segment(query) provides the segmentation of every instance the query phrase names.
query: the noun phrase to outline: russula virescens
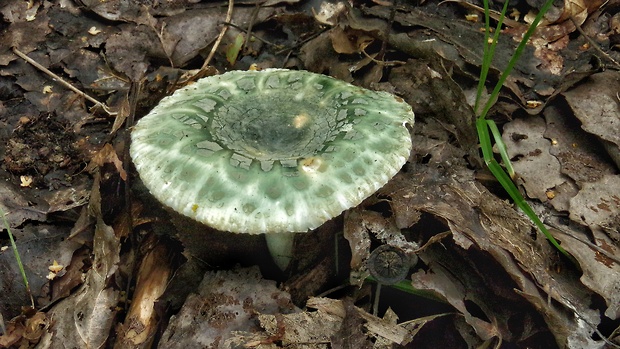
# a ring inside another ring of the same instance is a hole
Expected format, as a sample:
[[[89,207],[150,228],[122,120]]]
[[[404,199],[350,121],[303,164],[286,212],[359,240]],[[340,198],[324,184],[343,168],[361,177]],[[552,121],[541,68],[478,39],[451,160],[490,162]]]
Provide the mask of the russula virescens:
[[[157,199],[181,214],[219,230],[237,233],[266,234],[269,247],[276,262],[282,267],[288,260],[285,251],[292,246],[293,233],[311,231],[349,208],[356,206],[384,185],[397,173],[408,158],[411,148],[411,139],[406,124],[413,124],[414,116],[411,107],[399,98],[385,92],[370,91],[327,76],[308,72],[279,69],[267,69],[260,71],[234,71],[201,79],[163,99],[153,110],[136,124],[132,132],[130,154],[143,183]]]

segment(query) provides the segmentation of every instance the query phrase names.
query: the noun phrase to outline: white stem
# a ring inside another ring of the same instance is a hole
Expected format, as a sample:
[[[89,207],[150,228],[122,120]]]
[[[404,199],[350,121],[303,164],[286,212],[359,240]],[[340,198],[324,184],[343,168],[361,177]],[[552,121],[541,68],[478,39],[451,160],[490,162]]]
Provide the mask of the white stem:
[[[293,241],[294,243],[295,233],[269,233],[265,235],[268,248],[273,259],[275,263],[280,269],[284,271],[288,266],[292,259]]]

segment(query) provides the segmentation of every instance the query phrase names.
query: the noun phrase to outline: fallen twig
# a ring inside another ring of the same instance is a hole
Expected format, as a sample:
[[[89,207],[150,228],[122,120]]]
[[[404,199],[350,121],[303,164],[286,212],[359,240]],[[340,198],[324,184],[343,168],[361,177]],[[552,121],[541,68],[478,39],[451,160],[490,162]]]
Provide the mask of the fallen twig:
[[[14,46],[12,49],[15,54],[27,62],[48,75],[58,82],[62,85],[76,93],[91,102],[95,104],[94,107],[98,107],[111,116],[117,115],[117,112],[114,112],[109,109],[108,106],[80,90],[59,76],[43,66],[16,48]]]
[[[571,15],[570,19],[575,26],[575,27],[593,49],[598,52],[604,57],[617,66],[615,67],[620,67],[620,63],[608,54],[602,50],[600,46],[591,38],[585,32],[582,28],[575,20]]]
[[[204,62],[197,75],[199,77],[201,77],[203,72],[205,72],[209,69],[209,65],[226,32],[228,28],[228,25],[223,25],[222,29],[220,33],[212,47],[211,51]],[[230,23],[232,19],[233,8],[234,2],[233,0],[229,0],[227,13],[225,23]]]

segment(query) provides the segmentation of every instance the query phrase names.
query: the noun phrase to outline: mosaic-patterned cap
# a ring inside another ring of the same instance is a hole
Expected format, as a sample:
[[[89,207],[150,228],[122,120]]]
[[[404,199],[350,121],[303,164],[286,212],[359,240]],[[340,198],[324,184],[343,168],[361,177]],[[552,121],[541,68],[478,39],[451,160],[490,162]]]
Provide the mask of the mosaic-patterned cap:
[[[370,91],[327,76],[301,71],[268,69],[260,71],[235,71],[202,79],[165,98],[147,115],[138,122],[132,132],[130,154],[144,184],[157,199],[180,213],[219,230],[241,233],[305,232],[316,228],[347,209],[356,206],[384,185],[397,173],[408,158],[412,144],[406,124],[414,124],[414,115],[410,106],[401,99],[385,92]]]

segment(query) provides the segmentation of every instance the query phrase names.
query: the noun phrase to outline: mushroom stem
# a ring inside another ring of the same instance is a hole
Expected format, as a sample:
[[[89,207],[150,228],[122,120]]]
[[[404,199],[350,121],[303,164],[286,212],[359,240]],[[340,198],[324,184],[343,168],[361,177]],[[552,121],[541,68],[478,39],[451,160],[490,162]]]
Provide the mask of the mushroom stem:
[[[294,233],[269,233],[265,235],[268,248],[273,259],[275,263],[282,271],[286,270],[292,259],[293,246],[295,235]]]

